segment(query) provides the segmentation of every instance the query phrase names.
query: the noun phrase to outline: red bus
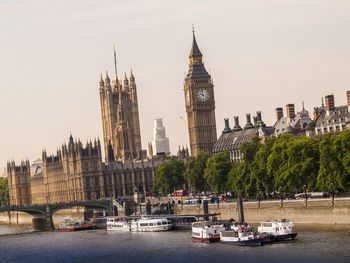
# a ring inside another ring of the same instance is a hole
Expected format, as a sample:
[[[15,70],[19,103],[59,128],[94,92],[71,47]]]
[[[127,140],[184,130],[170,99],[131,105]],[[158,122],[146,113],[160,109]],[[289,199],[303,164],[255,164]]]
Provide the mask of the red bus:
[[[178,196],[187,196],[188,194],[186,190],[180,189],[182,190],[177,190],[175,191],[173,196],[175,197]]]

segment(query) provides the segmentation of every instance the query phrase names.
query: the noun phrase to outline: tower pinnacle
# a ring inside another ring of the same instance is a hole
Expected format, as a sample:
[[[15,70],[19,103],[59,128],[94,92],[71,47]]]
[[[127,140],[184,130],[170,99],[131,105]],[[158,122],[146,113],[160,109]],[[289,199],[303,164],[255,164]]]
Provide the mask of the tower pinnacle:
[[[115,76],[116,83],[118,83],[117,70],[117,66],[116,55],[115,46],[113,43],[114,58],[114,62]]]
[[[194,28],[192,25],[193,40],[192,47],[189,58],[198,57],[202,57],[202,54],[197,44],[195,36]]]

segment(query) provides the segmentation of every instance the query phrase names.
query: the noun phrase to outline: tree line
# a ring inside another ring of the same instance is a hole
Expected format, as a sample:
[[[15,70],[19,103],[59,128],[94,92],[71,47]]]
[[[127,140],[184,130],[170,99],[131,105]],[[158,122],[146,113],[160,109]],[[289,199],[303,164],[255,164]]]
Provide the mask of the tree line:
[[[152,190],[154,195],[158,195],[159,191],[164,195],[172,192],[176,189],[181,189],[185,183],[190,186],[193,191],[198,193],[210,189],[219,195],[231,190],[237,195],[249,197],[256,197],[262,194],[283,193],[295,193],[305,191],[326,191],[331,192],[336,190],[343,191],[350,190],[350,129],[337,135],[329,134],[316,138],[301,136],[296,136],[285,134],[278,137],[271,136],[262,143],[258,137],[253,137],[251,141],[243,143],[240,148],[243,158],[242,162],[231,162],[228,150],[210,157],[207,153],[203,152],[185,162],[174,157],[170,161],[160,164],[156,170],[156,182]]]
[[[9,198],[8,183],[8,179],[6,178],[0,178],[0,206],[5,205],[9,205]]]

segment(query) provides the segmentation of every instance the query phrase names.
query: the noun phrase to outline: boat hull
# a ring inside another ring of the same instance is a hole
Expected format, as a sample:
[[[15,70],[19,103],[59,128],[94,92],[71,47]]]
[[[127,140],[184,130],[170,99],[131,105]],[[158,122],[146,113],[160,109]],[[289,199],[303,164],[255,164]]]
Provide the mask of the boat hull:
[[[84,227],[79,227],[73,228],[61,229],[57,229],[58,231],[65,232],[81,231],[86,230],[91,230],[95,229],[95,226],[88,226]]]
[[[297,234],[298,233],[289,233],[291,234],[279,235],[271,235],[273,234],[268,235],[263,238],[263,243],[277,242],[282,241],[294,240],[296,238]]]
[[[262,242],[262,239],[249,239],[251,240],[237,241],[221,240],[220,241],[221,243],[226,244],[242,246],[260,246]]]
[[[209,243],[216,242],[220,242],[220,237],[205,238],[193,237],[192,238],[193,242],[200,242]]]
[[[164,225],[166,226],[148,227],[141,227],[135,228],[131,227],[131,231],[134,232],[154,232],[167,231],[171,229],[172,227],[172,225]]]

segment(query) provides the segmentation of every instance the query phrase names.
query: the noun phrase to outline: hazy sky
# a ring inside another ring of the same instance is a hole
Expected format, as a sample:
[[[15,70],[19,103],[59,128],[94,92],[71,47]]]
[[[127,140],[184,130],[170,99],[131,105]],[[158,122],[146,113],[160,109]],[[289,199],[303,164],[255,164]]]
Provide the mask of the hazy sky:
[[[241,125],[245,125],[245,113],[261,110],[263,119],[269,125],[273,125],[275,120],[275,108],[293,102],[300,111],[302,100],[309,111],[320,104],[321,97],[333,93],[337,105],[344,105],[346,101],[345,91],[350,89],[350,0],[302,0],[193,1],[187,0],[167,1],[163,0],[131,1],[84,0],[70,1],[24,1],[0,0],[0,91],[1,95],[0,168],[5,166],[7,160],[13,159],[17,161],[28,158],[32,161],[41,155],[42,148],[53,154],[62,143],[67,141],[70,133],[84,141],[98,137],[103,141],[98,84],[100,73],[106,71],[113,72],[113,42],[116,46],[119,75],[129,74],[131,67],[135,75],[138,91],[142,144],[145,149],[152,136],[153,119],[159,117],[163,118],[172,153],[176,153],[178,145],[188,145],[188,131],[179,116],[186,116],[183,89],[184,74],[188,69],[188,58],[192,41],[191,26],[195,25],[197,41],[203,54],[206,68],[211,72],[215,87],[217,129],[219,137],[223,128],[223,118],[229,117],[232,127],[234,115],[239,115]]]

